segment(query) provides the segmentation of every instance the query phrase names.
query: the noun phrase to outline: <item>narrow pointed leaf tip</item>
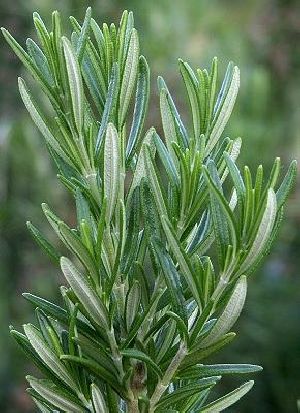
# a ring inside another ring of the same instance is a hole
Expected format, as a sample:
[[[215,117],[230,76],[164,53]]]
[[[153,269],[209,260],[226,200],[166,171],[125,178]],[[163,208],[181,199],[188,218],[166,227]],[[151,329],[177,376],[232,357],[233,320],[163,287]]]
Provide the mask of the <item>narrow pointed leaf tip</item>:
[[[33,101],[31,96],[27,88],[24,80],[19,76],[18,81],[19,89],[22,100],[32,119],[45,139],[47,143],[67,164],[72,165],[72,163],[69,158],[56,139],[48,126],[46,121],[36,105]]]
[[[252,380],[247,382],[238,388],[224,396],[205,406],[201,409],[201,413],[213,413],[220,412],[226,409],[235,403],[242,398],[245,394],[249,392],[253,386],[254,385],[254,381]]]
[[[136,29],[133,29],[130,40],[129,47],[124,69],[123,80],[121,85],[120,96],[120,124],[123,125],[135,86],[138,71],[139,53],[139,42],[138,35]]]
[[[273,189],[269,188],[268,190],[266,203],[264,211],[255,237],[251,247],[248,252],[240,268],[239,273],[245,273],[256,263],[257,259],[261,258],[261,253],[262,255],[267,244],[273,230],[277,212],[277,204],[276,195]]]
[[[238,92],[240,85],[240,71],[238,67],[234,66],[230,82],[226,96],[219,112],[216,113],[209,139],[206,149],[206,155],[210,154],[213,149],[219,140],[223,132],[231,114],[233,109]]]
[[[24,327],[24,331],[30,343],[40,358],[53,373],[64,382],[71,388],[76,387],[76,386],[70,374],[53,351],[46,343],[43,338],[41,333],[31,324],[25,324]]]

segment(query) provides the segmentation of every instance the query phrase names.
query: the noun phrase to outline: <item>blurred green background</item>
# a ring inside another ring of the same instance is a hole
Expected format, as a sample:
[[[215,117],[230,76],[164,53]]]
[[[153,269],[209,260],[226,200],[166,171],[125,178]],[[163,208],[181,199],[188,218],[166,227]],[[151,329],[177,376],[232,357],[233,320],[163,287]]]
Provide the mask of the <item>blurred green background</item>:
[[[244,142],[240,165],[246,163],[253,168],[262,163],[269,169],[275,157],[280,155],[285,165],[292,159],[300,157],[300,0],[165,0],[155,1],[133,0],[27,0],[1,1],[0,23],[11,31],[22,44],[28,36],[32,36],[33,27],[31,17],[32,11],[38,11],[49,23],[52,10],[59,9],[66,18],[71,14],[82,20],[86,6],[92,5],[95,17],[101,22],[118,22],[124,8],[133,10],[142,45],[142,50],[152,68],[152,87],[151,110],[148,121],[160,129],[156,81],[158,73],[164,76],[183,115],[187,112],[184,90],[177,69],[177,58],[182,57],[194,66],[209,67],[212,57],[218,55],[222,75],[230,59],[241,67],[242,84],[235,110],[226,131],[231,137],[242,136]],[[72,221],[73,203],[55,178],[55,169],[49,159],[43,142],[22,106],[18,95],[16,79],[24,70],[1,37],[0,42],[0,289],[0,411],[5,413],[34,412],[33,406],[24,391],[25,385],[24,374],[33,370],[9,336],[7,326],[11,323],[18,327],[34,317],[32,309],[19,294],[25,291],[56,299],[60,277],[59,270],[51,264],[30,238],[24,222],[28,219],[53,236],[41,213],[40,202],[48,202],[66,221]],[[263,365],[264,371],[257,376],[254,390],[230,412],[296,412],[296,399],[300,397],[300,247],[300,194],[298,185],[289,201],[284,224],[272,253],[251,280],[246,308],[238,324],[239,336],[217,360],[224,362],[249,362]],[[237,383],[231,378],[223,384],[229,390]],[[65,29],[71,30],[66,19]]]

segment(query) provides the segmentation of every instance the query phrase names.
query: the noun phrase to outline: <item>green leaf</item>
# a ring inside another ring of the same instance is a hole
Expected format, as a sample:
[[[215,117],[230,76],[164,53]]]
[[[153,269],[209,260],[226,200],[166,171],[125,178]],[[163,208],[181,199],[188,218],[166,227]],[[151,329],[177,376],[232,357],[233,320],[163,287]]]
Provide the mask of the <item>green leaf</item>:
[[[140,226],[141,213],[140,190],[137,186],[133,192],[130,202],[126,206],[129,210],[129,216],[127,220],[127,234],[123,254],[121,264],[121,272],[127,274],[128,274],[135,264],[139,250],[140,246],[141,239]]]
[[[95,411],[95,412],[100,413],[107,413],[108,411],[108,409],[106,405],[104,397],[101,391],[98,386],[97,387],[95,383],[92,383],[91,387],[92,395],[92,399]]]
[[[24,104],[30,115],[32,119],[42,134],[46,141],[49,145],[67,164],[72,165],[72,163],[68,156],[50,130],[46,121],[33,101],[31,97],[24,81],[21,77],[18,80],[20,94]]]
[[[201,408],[201,413],[214,413],[222,411],[229,407],[238,401],[253,387],[254,381],[252,380],[245,383],[241,386],[233,391],[209,404]]]
[[[36,310],[36,315],[39,325],[39,329],[47,343],[49,344],[50,348],[54,350],[55,354],[59,355],[62,354],[62,348],[57,334],[53,327],[53,326],[50,320],[43,310],[42,310],[38,308]]]
[[[10,327],[10,333],[14,339],[20,347],[28,359],[35,364],[40,371],[46,376],[54,378],[54,375],[53,373],[44,362],[38,355],[35,350],[34,350],[27,337],[19,332]]]
[[[144,222],[144,233],[148,243],[154,237],[159,238],[161,233],[160,228],[160,222],[157,209],[154,198],[153,193],[146,179],[142,179],[140,186],[140,192],[141,204]]]
[[[163,192],[163,188],[160,181],[159,176],[154,163],[152,159],[151,152],[151,147],[147,147],[144,154],[145,159],[144,161],[145,163],[146,175],[153,193],[156,204],[158,210],[160,215],[163,216],[163,215],[168,216],[166,205],[165,195]]]
[[[181,74],[183,78],[186,87],[191,108],[192,112],[192,116],[194,129],[194,136],[196,139],[200,137],[201,132],[200,119],[200,110],[198,93],[197,88],[198,90],[198,81],[193,71],[187,62],[183,62],[180,58],[179,63]]]
[[[125,64],[124,71],[122,78],[120,94],[120,102],[119,123],[121,127],[124,124],[129,105],[136,82],[136,79],[138,71],[139,57],[139,43],[137,31],[134,29],[132,29],[129,46],[128,50]]]
[[[211,298],[206,305],[204,307],[202,311],[193,325],[192,333],[191,338],[191,342],[194,342],[197,338],[199,334],[202,330],[204,325],[211,314],[213,309],[214,303],[214,302]]]
[[[296,179],[297,171],[297,161],[294,160],[290,165],[288,170],[281,184],[276,193],[277,205],[277,209],[279,210],[284,204],[290,192],[294,185]]]
[[[48,367],[54,374],[71,388],[73,389],[77,387],[73,379],[70,374],[66,368],[61,362],[57,356],[49,347],[46,343],[41,334],[32,324],[27,324],[23,326],[26,335],[30,343],[38,355]]]
[[[129,346],[132,341],[136,338],[137,333],[142,331],[145,337],[147,332],[143,331],[143,328],[147,321],[152,320],[156,311],[158,303],[165,289],[160,288],[160,289],[155,290],[151,297],[148,304],[144,309],[141,315],[136,320],[133,324],[131,329],[128,333],[128,335],[125,342],[123,343],[121,348],[123,349]]]
[[[97,137],[95,147],[95,152],[97,156],[100,151],[101,146],[105,132],[107,132],[108,126],[109,121],[112,120],[116,102],[118,91],[119,80],[119,76],[118,72],[119,72],[117,64],[115,63],[112,68],[108,88],[105,104],[100,126]]]
[[[77,50],[76,50],[79,63],[80,61],[81,63],[84,54],[85,48],[89,33],[90,29],[92,11],[91,7],[88,7],[86,11],[85,18],[82,26],[81,31],[77,45]]]
[[[30,37],[26,41],[27,50],[35,64],[37,68],[45,79],[47,80],[47,83],[53,87],[54,85],[54,80],[46,57],[42,50],[39,47]]]
[[[185,304],[184,294],[182,286],[179,275],[172,261],[167,253],[161,244],[158,240],[154,239],[152,242],[157,259],[161,267],[172,304],[172,308],[174,312],[180,316],[185,323],[187,323],[186,303]]]
[[[61,307],[46,300],[42,298],[29,293],[22,293],[23,297],[36,307],[38,307],[42,309],[49,315],[66,325],[68,325],[69,320],[67,311]],[[91,337],[95,336],[95,332],[92,327],[85,322],[77,318],[77,327],[80,332],[86,336]]]
[[[79,400],[65,392],[64,392],[56,386],[49,380],[39,380],[31,376],[27,376],[26,378],[32,388],[41,396],[54,406],[64,411],[68,411],[76,413],[83,413],[86,411],[82,405]]]
[[[247,364],[216,364],[214,365],[200,365],[192,366],[187,369],[180,372],[180,378],[185,379],[194,380],[202,377],[219,376],[235,374],[244,374],[255,373],[261,371],[262,367],[257,365]]]
[[[206,155],[210,154],[214,148],[223,132],[226,125],[233,109],[234,105],[237,95],[240,84],[240,71],[236,65],[233,69],[229,87],[220,110],[216,113],[209,139],[206,148]]]
[[[168,150],[171,154],[174,152],[172,146],[172,142],[177,142],[176,135],[176,130],[174,121],[170,107],[167,99],[168,93],[166,89],[162,88],[160,92],[160,109],[163,128],[166,144],[168,148]]]
[[[113,47],[112,40],[109,29],[108,25],[105,23],[103,23],[103,28],[104,46],[105,66],[106,76],[108,76],[111,70],[112,61],[113,57]]]
[[[255,262],[260,255],[263,251],[271,235],[274,225],[276,217],[277,209],[277,205],[276,196],[273,189],[269,187],[267,194],[267,199],[263,214],[254,240],[245,257],[238,272],[239,274],[246,273]]]
[[[125,316],[126,322],[127,330],[129,330],[134,320],[137,316],[139,312],[139,308],[141,297],[141,289],[140,284],[138,280],[135,280],[132,286],[127,295],[126,300],[126,318]]]
[[[177,331],[178,324],[176,319],[176,321],[170,316],[170,320],[168,324],[163,327],[160,333],[160,336],[156,343],[156,347],[158,351],[156,357],[157,362],[162,365],[163,369],[165,370],[171,361],[176,352],[177,348],[175,339],[178,334],[178,329]],[[165,361],[165,365],[164,366],[163,361]]]
[[[67,319],[67,312],[63,308],[48,301],[44,299],[29,293],[22,293],[23,297],[37,307],[39,307],[45,311],[50,315],[59,320],[65,322]]]
[[[215,96],[217,83],[218,71],[218,61],[217,57],[214,57],[212,62],[211,69],[210,80],[209,97],[209,101],[208,120],[209,120],[208,127],[209,127],[212,120],[213,112],[215,101]]]
[[[251,234],[251,229],[253,229],[253,222],[254,216],[257,211],[254,210],[254,205],[255,199],[253,191],[252,177],[249,169],[246,165],[244,168],[244,179],[246,191],[245,200],[245,209],[243,227],[243,235],[244,237],[248,237],[249,231]]]
[[[29,221],[27,221],[26,225],[31,234],[40,247],[50,256],[54,262],[58,263],[60,258],[59,254],[56,250],[35,226]]]
[[[203,214],[199,222],[195,228],[194,232],[193,232],[188,244],[187,252],[192,253],[197,250],[204,246],[204,249],[206,244],[210,245],[211,242],[210,239],[213,241],[214,239],[214,235],[212,227],[212,222],[210,214],[210,211],[206,210]],[[202,255],[204,254],[199,254]]]
[[[242,276],[237,282],[230,297],[228,302],[225,307],[222,313],[218,318],[214,326],[208,335],[201,342],[201,346],[206,347],[206,346],[214,344],[216,341],[227,333],[235,323],[241,312],[245,302],[247,290],[247,280],[246,276]]]
[[[150,147],[151,155],[155,155],[155,146],[153,141],[153,137],[155,132],[155,128],[150,128],[152,129],[148,130],[144,138],[138,157],[135,169],[130,188],[129,193],[127,198],[130,199],[132,195],[134,190],[140,183],[142,179],[143,178],[147,176],[146,168],[145,163],[145,154],[146,152]]]
[[[51,89],[51,87],[48,83],[46,78],[43,75],[36,67],[32,59],[6,29],[2,27],[1,29],[4,37],[15,53],[18,57],[34,78],[36,80],[41,84],[42,88],[46,93],[54,105],[57,105],[56,99]]]
[[[240,199],[242,203],[245,195],[245,187],[241,174],[233,160],[231,156],[226,152],[225,151],[224,156],[225,160],[231,176],[233,181],[234,187],[236,191],[238,199]]]
[[[160,158],[163,164],[171,184],[177,188],[179,188],[180,184],[180,182],[176,167],[170,154],[166,148],[160,137],[155,133],[154,136],[154,141]]]
[[[90,274],[97,285],[99,276],[95,261],[88,250],[77,235],[65,224],[62,222],[58,224],[58,228],[61,235],[62,239],[70,250],[75,253],[86,269]]]
[[[137,82],[137,87],[135,100],[135,104],[132,123],[131,128],[128,139],[126,150],[126,161],[128,165],[129,165],[135,152],[136,147],[138,144],[143,127],[144,122],[149,99],[150,89],[150,71],[146,60],[142,55],[139,59],[139,68]]]
[[[79,226],[83,219],[84,220],[89,223],[89,226],[92,226],[92,221],[91,216],[92,218],[92,213],[88,202],[79,187],[78,189],[77,187],[75,196],[76,198],[76,203],[77,221]]]
[[[190,384],[180,387],[172,392],[163,396],[158,403],[156,408],[161,412],[165,412],[167,408],[176,405],[176,403],[183,401],[181,400],[186,400],[195,394],[199,393],[202,390],[213,386],[219,381],[221,377],[215,376],[217,377],[210,377],[199,380],[194,384]]]
[[[268,182],[268,186],[274,189],[275,186],[277,182],[280,172],[281,166],[281,162],[280,157],[276,157],[274,161]]]
[[[91,50],[87,44],[87,49],[84,54],[81,65],[82,65],[82,72],[84,80],[90,93],[97,108],[99,113],[102,114],[104,106],[104,98],[103,94],[104,82],[103,76],[101,72],[98,67]],[[91,54],[93,57],[92,59]]]
[[[101,261],[101,257],[103,238],[106,225],[106,214],[107,202],[106,198],[104,198],[102,204],[102,206],[100,216],[98,221],[97,230],[96,248],[96,252],[97,262]],[[101,283],[101,278],[100,281]]]
[[[182,147],[186,148],[188,147],[189,139],[188,134],[179,114],[166,84],[163,78],[159,76],[158,79],[158,85],[160,92],[161,118],[162,116],[163,127],[167,144],[168,150],[172,153],[171,143],[175,136],[177,131],[179,135]]]
[[[166,314],[169,317],[174,321],[175,321],[177,327],[179,331],[179,333],[182,339],[187,343],[189,343],[189,338],[188,327],[183,318],[182,318],[178,315],[172,311],[167,311]]]
[[[107,200],[106,214],[108,222],[110,222],[114,213],[115,208],[119,191],[120,179],[120,151],[118,134],[116,129],[112,123],[109,123],[107,129],[104,146],[104,179],[103,177],[104,195]]]
[[[62,37],[62,41],[65,59],[68,78],[68,82],[72,104],[73,118],[79,135],[83,134],[82,133],[83,127],[84,102],[84,95],[83,90],[82,79],[79,65],[78,60],[71,43],[66,37]]]
[[[91,371],[99,377],[102,380],[111,386],[114,391],[122,397],[125,398],[126,394],[121,386],[117,376],[114,375],[106,369],[92,360],[80,357],[68,355],[61,355],[61,360],[69,361],[80,365]]]
[[[234,339],[236,335],[235,333],[231,332],[222,337],[217,341],[213,344],[207,347],[203,348],[201,348],[188,354],[183,361],[181,365],[180,370],[185,368],[199,363],[200,361],[217,352],[223,347]]]
[[[212,216],[216,234],[218,238],[219,244],[220,253],[222,262],[224,264],[228,246],[230,244],[233,248],[234,253],[237,247],[237,236],[238,232],[236,226],[234,217],[232,212],[226,200],[220,190],[217,186],[213,180],[211,176],[214,172],[216,170],[213,163],[210,163],[211,169],[210,167],[211,175],[204,166],[203,168],[204,176],[210,190]]]
[[[125,10],[122,15],[120,23],[120,26],[117,39],[118,59],[118,63],[121,68],[123,68],[125,64],[125,61],[124,56],[128,47],[128,32],[132,32],[133,25],[132,12],[128,13],[128,12],[129,11]]]
[[[31,393],[31,396],[35,404],[41,413],[52,413],[52,411],[46,404],[39,400],[37,400]]]
[[[52,13],[52,24],[53,34],[52,43],[54,48],[55,54],[59,61],[60,61],[62,48],[61,42],[62,28],[61,17],[60,13],[56,10]]]
[[[96,362],[96,363],[109,372],[113,375],[119,374],[118,373],[112,359],[107,347],[105,343],[100,342],[98,335],[97,333],[94,338],[85,337],[81,335],[78,337],[72,337],[73,340],[80,348],[85,357]]]
[[[121,354],[125,357],[127,358],[139,360],[145,362],[147,366],[153,370],[161,379],[162,375],[162,372],[158,365],[153,361],[151,357],[140,351],[135,349],[123,349],[125,350],[121,350]]]
[[[102,328],[107,329],[109,328],[109,321],[107,311],[104,305],[99,297],[91,287],[90,283],[88,281],[75,267],[69,259],[62,257],[61,260],[61,267],[64,274],[68,282],[76,295],[86,310],[91,319]]]
[[[189,262],[188,257],[174,233],[174,231],[166,217],[162,216],[162,223],[167,240],[170,247],[179,265],[181,273],[182,273],[192,293],[192,294],[198,305],[201,309],[202,303],[201,305],[200,291],[198,283],[196,280],[197,275],[192,273],[193,271]]]
[[[44,22],[39,14],[40,13],[34,12],[33,15],[33,19],[34,25],[36,29],[37,35],[40,42],[44,51],[50,66],[52,73],[56,75],[56,66],[54,58],[54,53],[51,42],[51,38],[49,33],[46,27]]]

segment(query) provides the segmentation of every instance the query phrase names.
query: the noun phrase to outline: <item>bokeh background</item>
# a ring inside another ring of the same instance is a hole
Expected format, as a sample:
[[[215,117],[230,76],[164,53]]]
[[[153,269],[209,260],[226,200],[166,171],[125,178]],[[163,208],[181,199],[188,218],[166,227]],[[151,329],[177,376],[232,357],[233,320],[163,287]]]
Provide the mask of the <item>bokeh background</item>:
[[[226,131],[230,137],[242,136],[244,142],[240,165],[245,163],[254,168],[263,163],[268,171],[275,157],[280,155],[285,165],[293,159],[300,156],[300,0],[161,0],[157,1],[137,0],[22,0],[0,1],[0,24],[8,28],[20,42],[33,35],[32,12],[37,10],[49,23],[52,10],[59,9],[65,17],[71,15],[82,19],[87,6],[92,4],[97,20],[118,23],[123,9],[133,10],[141,38],[142,49],[152,68],[152,92],[149,122],[160,128],[156,82],[157,74],[163,74],[183,114],[187,111],[184,91],[177,68],[177,58],[182,57],[194,66],[209,67],[212,57],[218,55],[222,75],[230,59],[241,67],[242,83],[235,110]],[[38,295],[58,299],[59,271],[37,247],[26,230],[25,221],[30,219],[51,237],[52,235],[40,209],[41,202],[47,201],[62,217],[71,222],[74,212],[72,202],[56,179],[55,169],[48,157],[43,141],[23,108],[18,95],[16,77],[24,72],[19,62],[1,37],[0,42],[0,326],[0,411],[6,413],[33,412],[34,408],[25,393],[24,374],[34,370],[9,336],[8,329],[9,324],[19,327],[34,317],[32,309],[21,297],[21,292],[30,291]],[[264,371],[257,376],[254,390],[230,412],[297,412],[297,400],[300,396],[300,191],[298,183],[287,207],[285,220],[272,253],[251,280],[246,308],[238,324],[239,336],[217,360],[223,362],[249,362],[263,365]],[[233,379],[224,382],[229,391],[237,382]],[[66,17],[65,28],[69,32],[70,26]]]

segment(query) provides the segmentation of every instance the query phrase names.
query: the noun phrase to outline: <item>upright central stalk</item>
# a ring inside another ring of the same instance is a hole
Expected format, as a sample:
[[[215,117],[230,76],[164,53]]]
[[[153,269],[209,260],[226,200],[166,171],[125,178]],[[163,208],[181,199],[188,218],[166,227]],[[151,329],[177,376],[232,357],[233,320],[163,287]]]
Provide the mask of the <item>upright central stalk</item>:
[[[163,377],[158,383],[150,400],[150,404],[149,413],[153,413],[156,405],[165,391],[169,385],[176,371],[187,354],[187,347],[185,342],[181,342],[178,350],[170,364]]]
[[[132,400],[131,399],[128,403],[128,413],[139,413],[138,400],[136,399]]]

